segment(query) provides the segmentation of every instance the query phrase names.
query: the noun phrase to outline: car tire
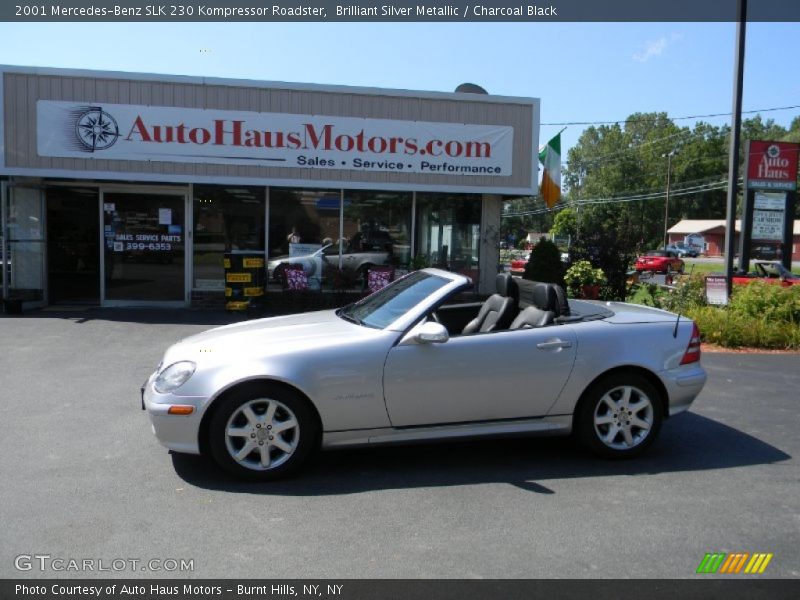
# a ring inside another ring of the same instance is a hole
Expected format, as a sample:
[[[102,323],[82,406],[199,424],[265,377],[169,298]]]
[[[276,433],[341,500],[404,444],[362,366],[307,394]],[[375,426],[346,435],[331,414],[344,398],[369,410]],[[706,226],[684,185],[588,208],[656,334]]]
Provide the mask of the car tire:
[[[211,418],[208,443],[213,458],[222,468],[238,478],[253,481],[269,481],[293,475],[304,464],[316,448],[319,431],[318,420],[307,400],[296,393],[279,386],[269,385],[247,387],[227,395]]]
[[[680,274],[684,274],[685,270],[685,264],[681,264],[678,269],[678,273]]]
[[[663,406],[661,396],[654,386],[644,377],[636,373],[618,373],[606,377],[594,384],[585,394],[580,403],[575,416],[575,427],[578,438],[584,447],[595,454],[605,458],[618,459],[632,458],[642,453],[654,442],[659,433],[663,419]]]

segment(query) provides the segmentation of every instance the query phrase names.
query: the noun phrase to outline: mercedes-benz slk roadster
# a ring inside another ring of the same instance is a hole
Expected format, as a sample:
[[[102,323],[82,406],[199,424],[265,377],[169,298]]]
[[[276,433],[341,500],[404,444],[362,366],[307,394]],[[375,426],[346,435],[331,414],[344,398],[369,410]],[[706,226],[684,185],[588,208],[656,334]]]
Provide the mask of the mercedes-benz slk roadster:
[[[497,275],[497,292],[482,303],[454,303],[456,298],[473,284],[467,276],[435,269],[424,269],[407,275],[362,300],[341,309],[254,320],[216,328],[185,339],[170,347],[142,390],[142,406],[149,415],[155,435],[164,446],[176,452],[207,455],[232,474],[245,479],[269,480],[295,473],[318,448],[516,435],[573,433],[592,452],[608,458],[635,457],[654,442],[665,419],[687,409],[704,386],[706,374],[700,362],[700,334],[693,321],[665,311],[626,303],[567,300],[560,286]]]

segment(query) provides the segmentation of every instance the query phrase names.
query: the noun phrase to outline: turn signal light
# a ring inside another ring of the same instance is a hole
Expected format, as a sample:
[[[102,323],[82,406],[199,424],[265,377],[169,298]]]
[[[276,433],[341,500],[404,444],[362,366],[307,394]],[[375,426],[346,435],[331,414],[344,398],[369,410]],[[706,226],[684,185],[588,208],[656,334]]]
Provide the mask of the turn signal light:
[[[681,365],[697,362],[700,360],[701,352],[701,338],[699,329],[696,323],[693,323],[693,328],[689,344],[680,362]]]
[[[168,414],[177,415],[191,415],[194,411],[194,407],[190,405],[171,405],[168,410]]]

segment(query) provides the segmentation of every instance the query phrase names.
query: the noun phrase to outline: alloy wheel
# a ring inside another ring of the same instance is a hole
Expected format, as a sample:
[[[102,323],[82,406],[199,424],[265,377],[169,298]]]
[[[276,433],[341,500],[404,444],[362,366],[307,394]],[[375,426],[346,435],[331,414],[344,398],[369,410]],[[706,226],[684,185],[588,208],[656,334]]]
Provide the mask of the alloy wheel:
[[[596,405],[593,419],[594,429],[598,439],[609,448],[616,450],[627,450],[637,447],[647,439],[651,432],[654,422],[654,408],[651,399],[641,390],[633,386],[626,385],[612,388],[604,394]]]
[[[251,400],[239,406],[231,415],[225,427],[225,445],[230,456],[238,464],[245,468],[257,471],[266,471],[279,467],[288,461],[296,451],[300,440],[300,426],[298,418],[285,403],[273,399],[260,398]]]

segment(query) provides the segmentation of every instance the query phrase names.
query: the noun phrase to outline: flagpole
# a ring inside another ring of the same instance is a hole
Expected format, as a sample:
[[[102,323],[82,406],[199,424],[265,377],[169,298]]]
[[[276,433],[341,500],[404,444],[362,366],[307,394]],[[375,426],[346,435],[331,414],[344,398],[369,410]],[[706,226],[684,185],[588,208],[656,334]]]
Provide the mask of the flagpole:
[[[558,136],[565,131],[568,127],[565,126],[564,128],[550,138],[550,140]],[[539,148],[539,152],[548,144],[546,143]]]

